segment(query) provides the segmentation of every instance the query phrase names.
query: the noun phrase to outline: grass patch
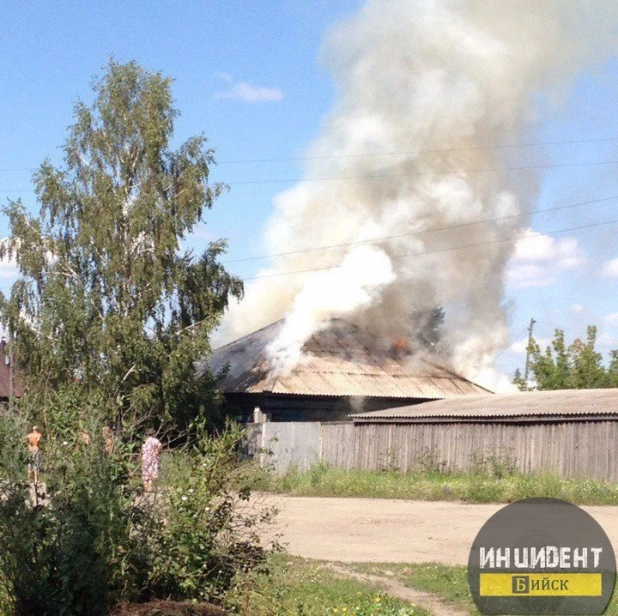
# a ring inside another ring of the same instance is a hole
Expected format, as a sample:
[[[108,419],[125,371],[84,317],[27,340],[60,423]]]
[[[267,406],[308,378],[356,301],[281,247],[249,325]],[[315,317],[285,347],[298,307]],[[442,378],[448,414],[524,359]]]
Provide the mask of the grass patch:
[[[449,566],[432,563],[420,564],[395,564],[391,563],[369,564],[364,564],[345,565],[350,568],[361,573],[368,573],[376,575],[392,575],[401,583],[412,588],[432,593],[444,601],[468,613],[472,616],[480,616],[471,596],[467,578],[467,566]],[[618,616],[618,597],[615,589],[614,594],[606,611],[604,612],[605,616]]]
[[[400,582],[409,587],[431,593],[445,602],[467,612],[472,616],[481,616],[473,602],[468,584],[467,575],[467,566],[449,566],[432,563],[422,564],[364,563],[360,564],[349,565],[350,569],[360,572],[383,576],[387,574],[392,575]]]
[[[552,473],[524,475],[512,471],[494,474],[486,471],[470,472],[416,472],[404,473],[396,470],[376,471],[330,469],[321,464],[305,472],[291,470],[281,476],[263,469],[256,469],[252,483],[253,489],[268,492],[289,494],[295,496],[386,498],[435,501],[439,500],[462,501],[473,503],[507,503],[526,498],[539,497],[551,497],[582,505],[618,505],[618,486],[610,482],[587,478],[564,479]]]
[[[228,598],[229,607],[236,613],[246,616],[324,616],[328,615],[347,616],[431,616],[429,611],[388,596],[366,584],[339,576],[319,562],[283,555],[272,556],[272,572],[268,575],[257,573],[252,573],[239,580],[234,590]]]

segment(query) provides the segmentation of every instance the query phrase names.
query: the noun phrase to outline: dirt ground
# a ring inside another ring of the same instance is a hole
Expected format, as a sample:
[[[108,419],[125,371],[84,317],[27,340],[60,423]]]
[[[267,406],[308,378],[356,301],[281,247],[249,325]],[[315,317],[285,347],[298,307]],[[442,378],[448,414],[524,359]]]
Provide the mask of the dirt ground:
[[[272,496],[267,501],[280,509],[277,525],[282,535],[281,541],[291,554],[304,557],[343,562],[404,562],[411,563],[436,562],[451,565],[467,565],[470,547],[477,533],[486,520],[504,505],[480,505],[449,502],[435,502],[348,498],[316,498]],[[596,519],[608,535],[618,555],[618,507],[594,506],[582,508]]]
[[[145,604],[132,604],[120,606],[113,616],[226,616],[226,612],[217,607],[205,604],[197,605],[167,601],[155,601]]]

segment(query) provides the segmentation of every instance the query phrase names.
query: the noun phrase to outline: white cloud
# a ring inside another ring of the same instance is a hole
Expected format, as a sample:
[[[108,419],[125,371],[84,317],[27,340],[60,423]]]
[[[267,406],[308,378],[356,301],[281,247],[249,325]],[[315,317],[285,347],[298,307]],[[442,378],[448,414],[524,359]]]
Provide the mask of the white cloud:
[[[601,351],[606,351],[611,349],[615,349],[618,345],[618,338],[608,332],[602,332],[597,338],[596,342]]]
[[[511,352],[519,354],[526,354],[528,343],[528,338],[526,337],[518,341],[512,343],[509,349]],[[535,338],[536,341],[542,350],[551,344],[552,340],[549,338]]]
[[[615,313],[611,313],[605,316],[605,320],[611,323],[618,323],[618,312],[613,312]]]
[[[575,314],[580,314],[584,312],[585,310],[584,306],[583,306],[580,304],[575,304],[571,306],[571,311]]]
[[[557,280],[556,276],[549,270],[538,265],[511,264],[507,271],[507,280],[510,285],[516,288],[542,287],[554,284]]]
[[[532,229],[526,229],[523,234],[525,237],[520,238],[517,242],[514,259],[518,261],[536,261],[551,262],[560,261],[565,268],[577,267],[582,261],[579,248],[578,240],[572,237],[556,238],[536,232]]]
[[[562,272],[579,268],[583,264],[584,259],[577,239],[572,237],[556,238],[527,229],[523,232],[524,236],[517,241],[515,252],[507,271],[507,280],[510,285],[516,288],[524,288],[548,286],[556,283],[559,276]]]
[[[214,93],[215,99],[235,99],[250,103],[269,101],[280,101],[284,96],[283,91],[277,88],[270,88],[262,86],[255,86],[243,81],[236,81],[233,76],[227,73],[218,73],[217,76],[224,81],[229,84],[228,89]]]
[[[603,267],[602,272],[604,276],[613,277],[618,277],[618,258],[614,259],[606,262]]]

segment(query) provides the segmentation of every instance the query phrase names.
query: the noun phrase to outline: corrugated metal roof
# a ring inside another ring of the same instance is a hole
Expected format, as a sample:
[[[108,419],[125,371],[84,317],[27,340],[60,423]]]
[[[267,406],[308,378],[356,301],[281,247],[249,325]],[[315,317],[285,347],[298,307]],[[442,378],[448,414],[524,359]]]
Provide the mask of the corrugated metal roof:
[[[396,357],[392,354],[389,341],[378,340],[349,322],[333,318],[329,327],[313,335],[303,347],[303,360],[290,373],[273,377],[265,350],[269,343],[276,339],[284,321],[279,321],[214,351],[213,357],[208,363],[214,372],[219,373],[227,364],[229,371],[219,382],[224,393],[269,393],[285,395],[330,396],[356,396],[425,399],[440,399],[454,395],[475,394],[486,395],[491,392],[442,367],[416,357]]]
[[[521,392],[510,394],[496,394],[492,396],[478,395],[454,397],[420,405],[405,406],[366,413],[350,415],[357,422],[376,422],[394,420],[408,421],[422,419],[484,419],[573,415],[573,416],[618,415],[618,389],[593,389],[591,390],[566,390],[527,392]]]

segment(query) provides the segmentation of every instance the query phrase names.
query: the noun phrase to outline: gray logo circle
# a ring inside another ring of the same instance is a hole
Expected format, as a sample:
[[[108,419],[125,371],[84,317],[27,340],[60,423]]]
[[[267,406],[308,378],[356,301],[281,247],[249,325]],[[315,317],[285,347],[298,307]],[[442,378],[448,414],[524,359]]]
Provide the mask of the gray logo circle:
[[[468,565],[468,580],[473,598],[481,614],[540,615],[603,614],[613,594],[616,571],[615,555],[607,535],[593,517],[575,505],[561,500],[546,498],[535,498],[518,501],[506,506],[491,517],[480,530],[471,548]]]

